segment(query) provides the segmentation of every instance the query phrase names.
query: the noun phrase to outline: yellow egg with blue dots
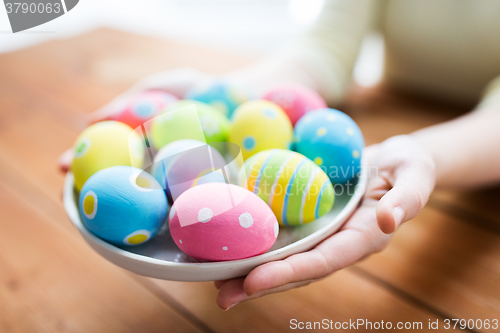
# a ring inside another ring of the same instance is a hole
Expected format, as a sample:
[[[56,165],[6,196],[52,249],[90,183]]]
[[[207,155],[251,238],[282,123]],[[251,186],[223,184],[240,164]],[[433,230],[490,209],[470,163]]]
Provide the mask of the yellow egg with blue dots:
[[[79,200],[79,209],[85,226],[95,235],[111,243],[118,245],[136,245],[144,243],[155,235],[166,218],[168,210],[168,205],[165,193],[154,177],[138,168],[123,166],[116,166],[99,171],[89,178],[81,190]]]
[[[71,169],[74,175],[76,189],[80,190],[89,177],[98,171],[109,167],[121,165],[128,166],[141,167],[144,159],[145,144],[137,133],[129,126],[117,121],[104,121],[92,125],[83,131],[77,139],[74,146],[74,158],[72,162]]]
[[[261,151],[274,148],[289,149],[293,134],[293,128],[290,120],[284,111],[277,104],[264,100],[247,101],[237,108],[233,116],[233,122],[229,136],[229,141],[238,145],[241,147],[243,158],[246,159],[255,154]]]

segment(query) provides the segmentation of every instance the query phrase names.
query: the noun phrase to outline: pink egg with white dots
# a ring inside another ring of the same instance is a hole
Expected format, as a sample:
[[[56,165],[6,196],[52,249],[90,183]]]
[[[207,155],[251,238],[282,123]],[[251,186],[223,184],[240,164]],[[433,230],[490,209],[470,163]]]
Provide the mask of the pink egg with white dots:
[[[140,126],[145,122],[160,114],[165,109],[179,99],[172,94],[162,91],[150,90],[148,91],[141,92],[130,98],[130,99],[120,112],[116,113],[111,119],[114,120],[119,121],[128,125],[134,129]]]
[[[288,85],[283,85],[272,88],[265,93],[262,98],[278,105],[283,109],[290,119],[293,125],[306,113],[310,111],[327,107],[326,102],[318,93],[311,89],[303,86],[290,84]]]
[[[265,202],[255,194],[241,187],[232,184],[214,183],[208,183],[191,188],[185,192],[174,202],[169,215],[169,227],[172,238],[180,249],[188,255],[198,260],[215,261],[222,261],[242,259],[262,254],[269,250],[275,242],[279,232],[279,225],[273,212]]]

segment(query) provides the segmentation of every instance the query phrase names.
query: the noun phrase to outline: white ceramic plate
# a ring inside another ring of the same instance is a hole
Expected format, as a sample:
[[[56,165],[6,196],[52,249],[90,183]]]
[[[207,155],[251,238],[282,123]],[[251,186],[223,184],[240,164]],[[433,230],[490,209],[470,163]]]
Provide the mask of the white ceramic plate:
[[[142,275],[166,280],[187,281],[204,281],[223,280],[247,275],[254,268],[267,262],[283,259],[294,254],[307,251],[337,231],[356,209],[364,193],[367,182],[366,167],[363,166],[361,174],[356,184],[348,187],[342,186],[343,193],[336,196],[333,209],[327,214],[313,222],[299,227],[287,228],[281,226],[278,238],[272,248],[264,254],[246,259],[220,262],[199,262],[185,255],[174,243],[167,228],[163,228],[153,239],[143,245],[127,247],[119,247],[106,242],[89,232],[83,224],[78,209],[78,196],[74,189],[74,178],[72,173],[68,173],[65,181],[63,199],[65,209],[70,219],[90,246],[106,259],[119,266],[135,273]],[[341,187],[336,185],[335,192],[339,194]]]

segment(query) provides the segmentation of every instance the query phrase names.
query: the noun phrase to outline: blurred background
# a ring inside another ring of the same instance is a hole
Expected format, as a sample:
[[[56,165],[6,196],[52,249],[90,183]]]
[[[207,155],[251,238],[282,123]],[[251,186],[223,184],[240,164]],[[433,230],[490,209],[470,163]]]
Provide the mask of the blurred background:
[[[61,202],[64,175],[58,170],[57,159],[71,145],[86,126],[89,113],[106,103],[147,74],[177,67],[189,66],[213,74],[226,73],[252,63],[261,56],[309,29],[321,10],[324,0],[81,0],[74,9],[53,21],[20,33],[12,34],[4,6],[0,3],[0,236],[0,332],[224,332],[233,333],[289,331],[288,324],[293,317],[301,321],[319,321],[326,318],[341,322],[361,318],[371,321],[416,322],[443,321],[448,318],[493,320],[500,317],[500,190],[470,191],[436,190],[423,212],[412,222],[402,226],[386,250],[309,286],[243,303],[227,312],[220,310],[215,302],[217,291],[210,282],[189,283],[151,279],[133,274],[110,263],[89,247],[68,219]],[[390,137],[449,120],[464,113],[465,109],[394,92],[377,83],[381,77],[384,53],[382,37],[375,33],[365,37],[353,74],[356,84],[368,88],[352,89],[342,109],[353,116],[363,132],[367,145],[380,142]],[[469,329],[470,332],[490,332],[494,329]],[[471,1],[459,1],[464,6],[473,5]]]
[[[23,32],[12,34],[4,5],[0,8],[0,53],[17,50],[49,40],[66,38],[102,27],[108,27],[127,32],[164,39],[175,40],[221,50],[225,52],[258,56],[270,51],[278,44],[285,43],[297,35],[306,31],[318,16],[323,6],[324,0],[160,0],[81,0],[75,8],[57,19]],[[353,75],[357,84],[367,87],[375,85],[382,75],[383,45],[381,36],[372,34],[366,37]]]

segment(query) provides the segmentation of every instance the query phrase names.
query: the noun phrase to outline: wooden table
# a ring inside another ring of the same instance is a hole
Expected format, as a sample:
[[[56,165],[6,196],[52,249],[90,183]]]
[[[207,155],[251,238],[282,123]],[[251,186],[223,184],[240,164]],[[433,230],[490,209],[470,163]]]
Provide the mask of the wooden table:
[[[66,216],[61,204],[62,175],[57,171],[56,160],[84,128],[86,115],[105,103],[143,76],[159,70],[187,66],[218,74],[252,63],[254,59],[239,55],[222,53],[176,42],[166,42],[109,30],[99,30],[72,39],[54,41],[25,50],[0,56],[0,332],[273,332],[290,331],[290,319],[306,322],[327,319],[340,322],[363,319],[373,322],[422,322],[426,332],[429,320],[439,320],[442,329],[445,318],[478,319],[500,319],[500,192],[499,188],[470,192],[436,192],[423,212],[414,220],[401,228],[387,249],[354,266],[338,272],[320,282],[298,289],[241,304],[225,313],[215,305],[216,290],[211,283],[188,283],[163,281],[137,276],[111,264],[99,256],[84,242]],[[381,88],[369,89],[355,88],[343,107],[357,121],[364,133],[368,144],[452,118],[465,110],[394,94]]]

